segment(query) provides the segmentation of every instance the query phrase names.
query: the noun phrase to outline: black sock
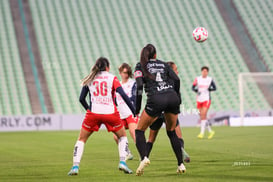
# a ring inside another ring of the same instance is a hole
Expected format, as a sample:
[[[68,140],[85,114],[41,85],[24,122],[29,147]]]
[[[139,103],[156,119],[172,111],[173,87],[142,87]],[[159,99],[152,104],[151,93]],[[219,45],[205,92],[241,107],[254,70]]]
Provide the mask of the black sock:
[[[147,155],[148,159],[153,146],[153,143],[151,142],[147,142],[146,145]]]
[[[180,142],[174,130],[172,131],[167,131],[167,134],[170,140],[172,147],[177,159],[178,165],[178,166],[182,163],[183,163],[182,149],[180,148],[182,147]]]
[[[135,132],[136,142],[136,146],[140,155],[141,159],[142,161],[146,155],[147,157],[146,145],[146,141],[144,133],[145,132],[141,130],[137,130],[136,128]]]
[[[184,147],[184,140],[182,138],[178,138],[180,143],[182,147],[183,149]]]

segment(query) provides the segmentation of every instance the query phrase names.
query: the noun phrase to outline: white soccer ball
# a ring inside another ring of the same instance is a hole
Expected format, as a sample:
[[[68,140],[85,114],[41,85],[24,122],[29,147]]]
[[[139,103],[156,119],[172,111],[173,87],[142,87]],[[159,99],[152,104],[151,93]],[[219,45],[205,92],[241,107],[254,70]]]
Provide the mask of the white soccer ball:
[[[199,42],[203,42],[207,40],[208,36],[208,31],[203,27],[198,27],[194,29],[193,32],[193,36],[195,40],[195,41]]]

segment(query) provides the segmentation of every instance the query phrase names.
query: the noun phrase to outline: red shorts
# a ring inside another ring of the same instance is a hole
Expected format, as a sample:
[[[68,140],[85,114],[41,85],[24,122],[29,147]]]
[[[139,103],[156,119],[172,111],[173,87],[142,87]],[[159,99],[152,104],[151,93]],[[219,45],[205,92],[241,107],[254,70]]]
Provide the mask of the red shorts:
[[[127,128],[128,130],[128,125],[131,123],[136,123],[137,125],[138,121],[138,118],[133,118],[133,117],[131,114],[130,116],[124,119],[121,119],[123,124],[126,130]]]
[[[111,131],[115,132],[119,130],[123,127],[123,125],[118,112],[116,112],[112,114],[99,114],[93,113],[89,110],[87,110],[85,117],[82,124],[82,128],[90,132],[94,131],[98,131],[102,123],[103,124],[104,124],[109,132]]]
[[[198,102],[197,100],[197,108],[199,109],[204,107],[209,108],[211,103],[211,100],[207,100],[209,101]]]

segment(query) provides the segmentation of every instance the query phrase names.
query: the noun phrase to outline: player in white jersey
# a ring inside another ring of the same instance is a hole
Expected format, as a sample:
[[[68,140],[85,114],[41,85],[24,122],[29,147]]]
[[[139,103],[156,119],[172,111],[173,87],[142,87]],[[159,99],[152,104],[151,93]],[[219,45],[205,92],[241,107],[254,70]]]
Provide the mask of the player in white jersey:
[[[125,129],[129,129],[129,132],[135,143],[135,130],[137,125],[137,121],[138,121],[137,117],[133,117],[133,114],[129,108],[120,95],[120,94],[117,93],[116,98],[116,100],[120,116],[121,119],[125,128]],[[132,72],[131,68],[127,63],[123,63],[119,68],[119,73],[121,77],[121,83],[122,87],[127,95],[130,99],[133,105],[135,105],[136,91],[136,84],[135,80],[131,79],[133,75]],[[126,159],[127,160],[132,160],[133,156],[128,148]],[[114,135],[114,139],[118,144],[118,139],[116,135]]]
[[[118,147],[120,160],[118,168],[126,173],[132,174],[132,171],[128,167],[125,161],[125,158],[127,153],[128,141],[127,136],[115,104],[114,101],[115,92],[118,92],[129,107],[132,112],[135,116],[135,109],[130,100],[122,88],[116,76],[110,73],[109,74],[110,65],[108,60],[104,57],[100,57],[92,68],[91,73],[83,79],[82,84],[83,85],[80,97],[80,101],[83,106],[87,111],[85,116],[79,136],[74,148],[73,161],[73,166],[67,175],[77,175],[79,172],[79,166],[80,162],[83,152],[85,143],[89,137],[94,131],[98,131],[101,125],[104,124],[109,132],[111,131],[117,136],[118,140]],[[89,106],[85,99],[89,94],[90,102]]]
[[[202,75],[196,78],[195,79],[192,86],[192,90],[196,92],[197,94],[197,109],[199,110],[201,123],[201,129],[200,133],[197,137],[201,139],[204,137],[205,129],[207,127],[209,134],[208,139],[211,139],[214,135],[215,133],[211,128],[208,122],[207,117],[207,113],[211,103],[211,99],[210,92],[216,90],[216,86],[215,83],[212,78],[208,76],[209,69],[207,66],[203,66],[201,69],[201,71]]]

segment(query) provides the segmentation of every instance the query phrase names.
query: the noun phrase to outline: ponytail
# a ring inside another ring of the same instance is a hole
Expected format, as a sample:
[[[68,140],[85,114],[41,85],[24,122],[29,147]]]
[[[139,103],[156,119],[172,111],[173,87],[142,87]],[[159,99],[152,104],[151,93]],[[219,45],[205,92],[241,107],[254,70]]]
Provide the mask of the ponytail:
[[[109,68],[109,64],[110,66],[108,59],[103,57],[101,57],[97,59],[95,64],[92,68],[89,74],[90,75],[88,75],[81,80],[82,81],[81,85],[84,86],[85,86],[92,82],[97,74],[101,71],[106,71],[106,68]]]
[[[95,77],[99,71],[99,67],[98,69],[97,65],[94,65],[90,71],[89,75],[87,75],[84,79],[83,77],[81,85],[84,86],[88,85],[91,81],[92,82]]]
[[[154,75],[153,75],[148,71],[147,66],[148,61],[156,56],[156,48],[151,44],[147,44],[142,50],[141,54],[140,63],[142,67],[144,72],[144,76],[146,76],[151,79],[153,80],[155,79]]]

